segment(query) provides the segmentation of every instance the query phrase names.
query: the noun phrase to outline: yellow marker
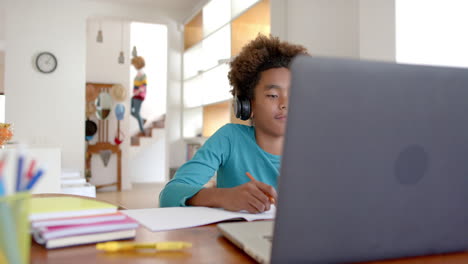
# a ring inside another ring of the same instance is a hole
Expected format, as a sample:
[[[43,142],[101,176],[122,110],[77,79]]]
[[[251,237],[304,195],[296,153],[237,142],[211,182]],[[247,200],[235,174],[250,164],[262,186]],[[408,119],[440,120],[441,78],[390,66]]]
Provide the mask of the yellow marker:
[[[111,241],[113,242],[100,243],[96,244],[96,249],[101,250],[108,252],[114,252],[127,250],[144,249],[155,249],[160,251],[181,250],[187,248],[191,248],[193,244],[186,242],[177,241],[171,242],[145,243],[123,242],[119,242]]]

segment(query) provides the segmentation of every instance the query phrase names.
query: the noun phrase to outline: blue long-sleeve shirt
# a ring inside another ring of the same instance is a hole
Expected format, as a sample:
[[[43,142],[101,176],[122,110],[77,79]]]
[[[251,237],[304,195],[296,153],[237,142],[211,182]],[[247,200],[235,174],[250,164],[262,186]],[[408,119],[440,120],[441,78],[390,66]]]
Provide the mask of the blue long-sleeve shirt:
[[[281,156],[268,153],[261,149],[256,142],[254,127],[236,124],[226,124],[207,140],[203,146],[198,150],[192,159],[179,168],[172,180],[170,180],[160,194],[160,207],[186,206],[186,201],[199,192],[217,171],[217,188],[231,188],[245,183],[251,180],[244,174],[249,171],[257,180],[270,185],[276,189]]]

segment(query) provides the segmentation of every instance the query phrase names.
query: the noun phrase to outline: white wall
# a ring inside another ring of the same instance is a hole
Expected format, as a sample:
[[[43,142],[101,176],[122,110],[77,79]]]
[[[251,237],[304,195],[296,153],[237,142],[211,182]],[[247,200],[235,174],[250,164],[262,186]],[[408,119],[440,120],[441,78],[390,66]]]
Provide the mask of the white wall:
[[[4,112],[5,106],[5,97],[4,95],[0,95],[0,123],[4,123],[5,121],[5,110]]]
[[[6,121],[15,123],[15,138],[37,146],[62,148],[62,167],[84,170],[84,129],[85,113],[84,108],[86,65],[86,20],[93,17],[114,17],[143,22],[166,24],[168,28],[168,93],[167,140],[172,151],[167,166],[177,166],[181,163],[183,148],[180,132],[180,107],[181,103],[180,94],[182,35],[175,17],[184,17],[175,11],[154,7],[143,7],[105,2],[100,2],[73,0],[62,1],[58,0],[5,0],[5,29],[6,51],[5,67],[6,113]],[[47,75],[38,73],[33,66],[34,55],[45,50],[53,52],[58,58],[58,68],[54,73]],[[124,188],[129,186],[128,180],[124,179]]]
[[[5,47],[5,24],[6,20],[5,15],[5,0],[0,0],[0,50],[4,51]]]
[[[85,63],[85,13],[86,9],[83,4],[78,1],[69,1],[47,0],[39,1],[17,0],[7,0],[5,8],[6,19],[5,24],[6,53],[5,66],[6,121],[14,123],[15,131],[15,139],[37,146],[50,147],[59,147],[62,151],[62,167],[76,168],[82,170],[84,166],[84,103]],[[42,51],[49,51],[55,54],[58,60],[58,68],[53,74],[40,74],[34,67],[35,56]]]
[[[0,93],[4,93],[4,84],[5,66],[5,54],[4,56],[5,52],[0,50]],[[4,112],[4,110],[6,109],[2,108],[0,110]]]
[[[279,0],[271,0],[271,33],[291,42],[304,45],[312,55],[347,57],[359,58],[359,33],[358,0],[293,0],[289,1]]]
[[[388,61],[395,61],[396,55],[395,7],[395,0],[360,0],[359,6],[360,18],[359,30],[360,34],[360,59],[368,59]]]
[[[0,1],[0,92],[4,94],[4,72],[5,56],[4,54],[5,46],[5,3],[4,1]],[[4,104],[0,107],[0,111],[4,114],[5,109]],[[1,119],[3,120],[2,123],[5,119]]]
[[[290,42],[304,45],[312,55],[385,60],[395,61],[395,35],[394,0],[275,0],[271,0],[271,30],[272,34]]]
[[[129,83],[130,73],[130,56],[129,52],[130,48],[129,42],[130,36],[130,21],[125,21],[114,18],[93,18],[87,19],[86,28],[86,82],[109,83],[120,83],[126,87],[130,91]],[[118,64],[118,56],[121,49],[121,32],[122,22],[124,27],[123,42],[123,49],[125,56],[125,64]],[[100,20],[104,38],[103,43],[96,43],[96,37]]]

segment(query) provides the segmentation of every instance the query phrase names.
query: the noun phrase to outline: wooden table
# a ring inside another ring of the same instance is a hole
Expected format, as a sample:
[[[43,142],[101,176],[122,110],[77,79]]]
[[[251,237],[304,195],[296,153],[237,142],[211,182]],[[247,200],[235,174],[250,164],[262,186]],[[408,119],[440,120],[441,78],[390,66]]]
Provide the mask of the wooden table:
[[[193,243],[193,248],[184,251],[166,252],[147,252],[137,251],[108,253],[96,250],[94,244],[47,250],[42,246],[33,241],[31,244],[31,263],[38,264],[49,264],[47,263],[60,264],[64,263],[71,264],[76,263],[85,264],[100,263],[98,264],[115,263],[130,263],[135,264],[152,263],[228,263],[256,263],[255,261],[223,237],[217,229],[215,224],[192,228],[169,231],[157,232],[152,232],[141,226],[137,230],[136,239],[130,241],[145,242],[172,241],[184,241]],[[441,263],[446,264],[468,264],[468,252],[462,253],[421,257],[384,261],[369,262],[368,264],[437,264]],[[33,197],[68,196],[75,196],[66,194],[45,194],[39,195],[37,194]],[[76,196],[87,199],[95,199],[87,197]],[[119,205],[119,209],[127,209],[123,207]]]
[[[31,263],[39,264],[50,263],[68,263],[66,264],[79,263],[87,264],[96,263],[130,263],[135,264],[152,263],[255,263],[254,260],[233,245],[227,240],[221,236],[215,225],[209,225],[200,227],[179,230],[160,232],[150,232],[141,226],[137,231],[136,241],[145,242],[168,241],[180,240],[193,243],[193,248],[184,251],[174,252],[127,252],[107,253],[95,250],[95,244],[48,250],[43,247],[33,242],[31,248]],[[444,255],[425,257],[420,257],[390,261],[372,262],[370,263],[403,264],[433,264],[437,263],[452,264],[468,264],[468,253],[459,253],[457,254]]]
[[[236,247],[230,244],[230,242],[222,237],[216,228],[216,225],[207,225],[209,226],[162,232],[151,232],[141,226],[137,231],[137,235],[135,241],[145,242],[168,241],[187,241],[193,244],[192,248],[184,251],[166,252],[140,252],[136,251],[124,252],[108,253],[96,250],[94,244],[57,249],[48,250],[32,241],[31,246],[31,263],[41,264],[46,263],[65,263],[69,264],[76,263],[86,264],[97,263],[130,263],[134,264],[151,263],[248,263],[254,263],[256,262]]]

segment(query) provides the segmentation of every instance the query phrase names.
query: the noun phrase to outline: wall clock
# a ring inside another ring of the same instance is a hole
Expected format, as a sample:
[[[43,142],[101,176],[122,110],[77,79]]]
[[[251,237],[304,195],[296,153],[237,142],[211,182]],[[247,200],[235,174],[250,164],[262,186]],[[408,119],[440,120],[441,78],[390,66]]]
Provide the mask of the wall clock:
[[[43,73],[51,73],[55,71],[57,67],[58,64],[57,59],[52,53],[48,52],[42,52],[37,55],[36,60],[36,66],[39,71]]]

